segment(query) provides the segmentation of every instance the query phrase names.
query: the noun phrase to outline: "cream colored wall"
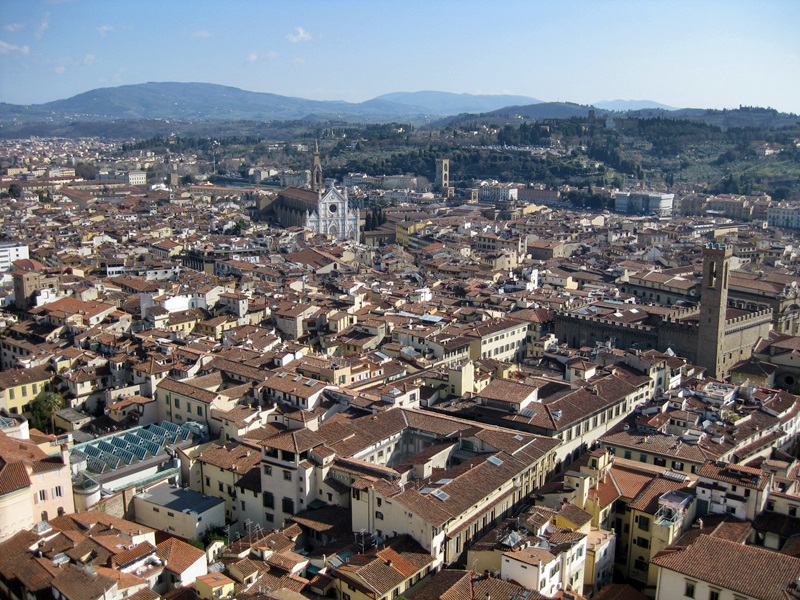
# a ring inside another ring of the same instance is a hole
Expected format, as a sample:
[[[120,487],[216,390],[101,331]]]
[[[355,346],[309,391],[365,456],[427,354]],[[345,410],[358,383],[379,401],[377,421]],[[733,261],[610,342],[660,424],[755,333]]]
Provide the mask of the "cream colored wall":
[[[21,530],[30,528],[35,524],[34,519],[33,504],[31,501],[31,488],[26,488],[0,496],[0,543]]]

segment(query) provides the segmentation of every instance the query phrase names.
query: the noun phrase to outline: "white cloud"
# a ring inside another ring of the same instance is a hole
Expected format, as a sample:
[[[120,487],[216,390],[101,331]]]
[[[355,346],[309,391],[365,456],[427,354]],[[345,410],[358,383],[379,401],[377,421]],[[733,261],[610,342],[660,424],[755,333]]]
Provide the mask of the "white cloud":
[[[311,34],[305,30],[301,27],[295,27],[295,33],[291,33],[286,36],[289,41],[293,43],[303,42],[306,41],[310,41],[312,38]]]
[[[28,45],[21,46],[17,46],[0,40],[0,55],[5,55],[9,54],[18,53],[25,55],[29,54],[30,49]]]
[[[35,34],[37,38],[41,38],[50,26],[50,12],[44,14],[42,21],[38,25]]]
[[[62,65],[61,65],[54,67],[54,71],[58,74],[61,74],[65,72],[66,71],[66,67]]]
[[[253,63],[264,61],[271,61],[278,57],[278,53],[273,50],[263,54],[251,53],[247,55],[246,61]]]
[[[210,33],[206,30],[200,30],[193,32],[191,35],[192,38],[206,38],[210,37]]]
[[[85,54],[83,58],[83,64],[88,65],[94,64],[96,61],[96,56],[93,54]]]
[[[114,27],[110,25],[101,25],[96,28],[98,32],[99,32],[101,36],[105,37],[107,33],[114,31]]]
[[[20,30],[24,27],[22,24],[18,23],[10,23],[12,24],[8,24],[3,28],[7,31],[11,33],[14,33]]]

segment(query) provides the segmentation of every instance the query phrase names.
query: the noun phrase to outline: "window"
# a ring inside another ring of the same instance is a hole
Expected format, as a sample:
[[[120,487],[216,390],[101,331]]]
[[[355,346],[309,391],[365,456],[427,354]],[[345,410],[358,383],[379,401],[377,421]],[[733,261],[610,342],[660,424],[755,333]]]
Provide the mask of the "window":
[[[285,496],[282,500],[282,511],[287,514],[294,514],[294,500]]]
[[[666,459],[662,457],[654,457],[653,462],[653,464],[657,466],[664,467],[666,466]]]
[[[719,590],[710,589],[709,594],[709,600],[719,600],[720,596],[720,594]]]
[[[197,406],[196,411],[198,416],[203,416],[202,406]]]
[[[180,408],[180,402],[178,397],[174,398],[174,404],[175,408]]]
[[[638,546],[646,549],[649,548],[649,541],[647,538],[641,537],[637,537],[636,544]]]
[[[647,463],[647,455],[643,453],[640,453],[639,460],[641,462]]]
[[[796,517],[797,515],[797,506],[793,506],[791,505],[789,506],[788,515],[792,517]]]
[[[284,470],[283,473],[283,479],[287,481],[291,481],[292,479],[292,475],[291,471],[287,470]]]
[[[245,506],[245,502],[243,499],[241,502],[241,510],[244,511],[246,510]]]
[[[153,511],[156,512],[160,512],[160,509],[157,507],[153,507]]]
[[[266,522],[274,522],[274,515],[271,513],[265,513],[265,518]]]
[[[47,499],[47,494],[46,490],[40,490],[38,493],[39,502],[40,501],[46,501]]]
[[[263,465],[263,467],[264,475],[268,475],[268,476],[272,474],[272,467],[268,465]]]
[[[218,491],[223,492],[224,492],[223,482],[218,482]]]
[[[351,595],[346,592],[342,592],[342,599],[345,600],[351,600]]]
[[[270,492],[263,492],[262,500],[264,508],[274,508],[274,494]]]
[[[169,511],[168,510],[167,515],[170,517],[175,517],[174,512]]]
[[[382,500],[381,498],[377,498],[376,501],[378,507],[381,507],[382,505]]]
[[[380,511],[376,511],[375,514],[376,519],[381,520],[383,520],[384,517],[382,512]]]
[[[56,486],[53,491],[54,498],[55,497],[62,497],[63,495],[63,491],[62,486]]]
[[[627,450],[625,450],[624,453],[624,458],[627,459],[631,459],[632,453],[631,455],[631,451]]]
[[[639,556],[634,562],[634,568],[641,571],[646,571],[648,568],[648,562],[641,556]]]
[[[638,526],[640,530],[645,531],[649,531],[649,517],[646,517],[642,515],[641,515],[639,516],[638,517]]]
[[[679,471],[683,471],[684,469],[684,465],[682,462],[678,461],[672,461],[671,465],[673,469]]]

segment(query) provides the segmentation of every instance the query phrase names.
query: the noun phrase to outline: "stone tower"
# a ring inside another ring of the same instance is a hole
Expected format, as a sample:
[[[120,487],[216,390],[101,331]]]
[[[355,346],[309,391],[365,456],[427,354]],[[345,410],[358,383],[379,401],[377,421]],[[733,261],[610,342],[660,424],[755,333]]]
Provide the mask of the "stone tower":
[[[443,191],[449,187],[449,159],[436,159],[436,171],[435,184],[438,190]]]
[[[311,177],[311,191],[319,193],[322,190],[323,178],[322,170],[319,153],[318,143],[315,141],[315,146],[313,166]]]
[[[727,363],[725,359],[725,333],[730,263],[733,252],[730,245],[710,243],[703,248],[703,269],[701,289],[699,324],[697,344],[697,364],[707,369],[710,376],[720,378],[727,376]]]

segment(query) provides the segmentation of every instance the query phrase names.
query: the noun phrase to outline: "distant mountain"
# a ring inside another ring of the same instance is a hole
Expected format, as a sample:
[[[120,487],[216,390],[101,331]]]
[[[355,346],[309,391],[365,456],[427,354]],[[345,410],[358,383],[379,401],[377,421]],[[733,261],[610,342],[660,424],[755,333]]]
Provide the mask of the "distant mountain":
[[[417,92],[398,92],[378,96],[375,100],[383,100],[398,104],[402,104],[417,109],[422,109],[427,112],[442,116],[464,113],[479,113],[492,111],[506,106],[528,104],[537,104],[543,101],[531,97],[510,95],[476,95],[464,93],[460,94],[435,91],[421,91]]]
[[[0,122],[13,120],[31,122],[46,120],[71,120],[88,121],[154,119],[214,121],[247,120],[287,120],[302,119],[311,114],[331,119],[379,121],[407,119],[419,120],[424,118],[408,105],[377,99],[361,103],[350,103],[342,101],[318,101],[243,90],[233,87],[200,83],[175,83],[167,82],[138,84],[92,90],[67,99],[40,105],[22,106],[0,104]]]
[[[556,119],[579,117],[587,117],[592,107],[568,102],[544,102],[536,104],[508,106],[489,112],[478,114],[461,114],[440,120],[436,124],[442,126],[458,126],[463,124],[478,123],[494,126],[500,126],[508,124],[519,124],[520,120],[533,120]],[[602,110],[595,110],[598,116],[607,113]]]
[[[646,109],[678,110],[673,107],[668,106],[660,103],[648,100],[626,100],[619,99],[608,101],[602,101],[594,103],[595,107],[611,111],[618,111],[622,112]]]
[[[648,101],[616,101],[600,103],[595,107],[565,102],[543,102],[526,96],[457,94],[432,91],[391,93],[358,104],[341,101],[319,101],[243,90],[233,87],[200,83],[171,83],[167,82],[130,85],[92,90],[70,98],[39,105],[24,106],[0,103],[0,138],[57,135],[76,137],[83,135],[128,135],[137,133],[183,130],[207,130],[210,126],[230,130],[236,122],[249,121],[255,129],[261,124],[289,121],[304,121],[310,128],[326,122],[371,123],[401,122],[414,124],[433,122],[439,125],[453,125],[482,123],[495,125],[518,124],[521,119],[535,120],[586,117],[593,107],[598,117],[608,112],[612,105],[625,116],[636,118],[658,117],[695,120],[724,128],[739,127],[775,128],[796,125],[799,116],[756,107],[742,107],[730,110],[690,109],[673,109]],[[635,111],[624,107],[640,105]]]

